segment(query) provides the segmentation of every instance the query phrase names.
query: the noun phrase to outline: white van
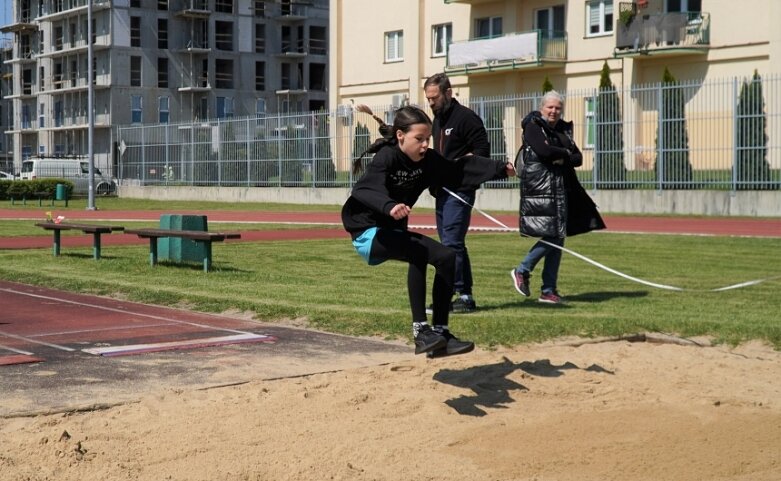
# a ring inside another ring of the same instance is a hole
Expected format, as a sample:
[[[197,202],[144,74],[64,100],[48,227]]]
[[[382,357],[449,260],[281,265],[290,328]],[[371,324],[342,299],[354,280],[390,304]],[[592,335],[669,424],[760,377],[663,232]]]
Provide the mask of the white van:
[[[82,195],[89,193],[89,164],[87,160],[76,158],[32,158],[23,161],[19,179],[26,180],[45,178],[58,178],[68,180],[74,183],[73,194]],[[99,195],[107,195],[116,193],[116,183],[110,178],[103,176],[99,169],[94,168],[94,177],[95,193]]]

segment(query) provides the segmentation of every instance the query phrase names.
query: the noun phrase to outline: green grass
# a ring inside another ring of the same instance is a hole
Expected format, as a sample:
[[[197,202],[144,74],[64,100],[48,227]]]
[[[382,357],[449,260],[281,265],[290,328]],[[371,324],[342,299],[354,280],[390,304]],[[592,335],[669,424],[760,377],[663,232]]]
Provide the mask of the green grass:
[[[779,239],[595,233],[569,239],[566,246],[616,269],[653,282],[688,288],[687,292],[671,292],[631,283],[566,254],[562,262],[559,288],[569,302],[564,306],[543,305],[522,297],[512,288],[509,273],[530,247],[531,241],[510,233],[492,234],[470,234],[469,241],[479,312],[451,317],[454,332],[483,346],[511,345],[566,336],[608,336],[649,331],[688,336],[707,335],[719,342],[734,344],[751,339],[763,339],[781,349],[781,324],[776,320],[781,309],[780,280],[775,279],[750,287],[717,293],[709,289],[781,274],[778,258]],[[410,317],[406,289],[406,265],[394,261],[370,268],[356,255],[346,235],[344,239],[217,244],[214,248],[215,271],[203,274],[200,265],[163,264],[153,268],[148,265],[147,246],[105,246],[102,261],[91,260],[91,248],[68,248],[60,258],[53,258],[49,248],[23,251],[0,250],[0,278],[8,280],[165,305],[184,305],[200,311],[221,312],[231,309],[254,312],[259,320],[273,322],[286,318],[307,319],[312,327],[340,333],[410,339]],[[539,271],[532,279],[532,289],[539,289]]]

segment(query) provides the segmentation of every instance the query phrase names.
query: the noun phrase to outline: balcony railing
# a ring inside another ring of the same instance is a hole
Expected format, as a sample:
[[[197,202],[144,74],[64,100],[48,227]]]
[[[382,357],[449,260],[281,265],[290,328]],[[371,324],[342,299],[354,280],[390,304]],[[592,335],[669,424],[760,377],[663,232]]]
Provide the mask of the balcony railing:
[[[512,33],[500,37],[476,39],[449,44],[446,69],[451,72],[462,71],[466,73],[540,66],[547,62],[562,62],[567,60],[567,41],[566,32],[539,30]]]
[[[702,49],[708,47],[710,43],[710,14],[702,12],[673,12],[667,13],[642,15],[638,14],[629,17],[628,23],[618,22],[616,36],[616,54],[648,53],[655,51],[689,48]]]

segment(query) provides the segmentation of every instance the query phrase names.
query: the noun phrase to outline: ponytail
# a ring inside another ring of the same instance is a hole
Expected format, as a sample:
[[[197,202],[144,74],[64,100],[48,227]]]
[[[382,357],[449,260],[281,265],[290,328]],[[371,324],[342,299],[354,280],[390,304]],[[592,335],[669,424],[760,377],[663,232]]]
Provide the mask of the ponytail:
[[[390,139],[385,137],[380,137],[382,138],[377,139],[358,157],[353,161],[352,170],[353,175],[359,175],[363,169],[363,165],[362,161],[365,156],[369,154],[373,154],[377,153],[380,149],[388,145],[393,145],[395,142],[395,138],[391,137]]]
[[[383,137],[377,140],[357,158],[354,160],[352,169],[353,175],[359,174],[363,168],[362,160],[365,155],[377,153],[382,148],[389,145],[393,145],[397,143],[396,136],[396,131],[408,132],[413,125],[418,124],[425,124],[431,127],[431,121],[427,114],[418,107],[410,106],[404,106],[395,111],[393,126],[389,126],[385,125],[385,130],[381,125],[380,132]]]

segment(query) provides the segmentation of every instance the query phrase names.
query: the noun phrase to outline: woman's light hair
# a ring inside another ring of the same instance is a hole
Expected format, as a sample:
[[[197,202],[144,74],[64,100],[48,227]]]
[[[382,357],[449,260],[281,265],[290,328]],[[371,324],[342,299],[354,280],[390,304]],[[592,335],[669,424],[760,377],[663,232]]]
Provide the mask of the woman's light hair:
[[[539,104],[539,108],[541,111],[545,104],[550,100],[556,100],[560,102],[563,108],[564,104],[564,99],[561,94],[554,90],[550,90],[544,94]]]

